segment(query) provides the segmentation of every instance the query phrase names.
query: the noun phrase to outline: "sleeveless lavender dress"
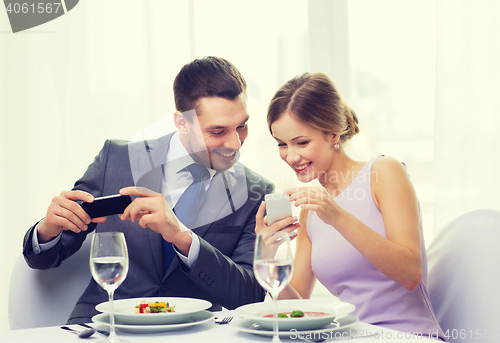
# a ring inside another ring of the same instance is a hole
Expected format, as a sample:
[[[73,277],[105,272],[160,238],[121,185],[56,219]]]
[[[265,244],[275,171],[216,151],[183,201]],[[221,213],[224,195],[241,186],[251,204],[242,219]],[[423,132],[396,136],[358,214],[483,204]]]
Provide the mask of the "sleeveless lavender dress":
[[[439,337],[446,342],[444,335],[434,315],[426,288],[427,278],[427,261],[426,252],[421,229],[423,268],[423,279],[416,289],[410,291],[381,273],[336,230],[319,219],[313,210],[308,215],[307,231],[312,243],[312,270],[319,281],[334,295],[345,301],[355,305],[356,309],[353,314],[359,317],[361,321],[405,332],[420,334],[424,336]],[[339,195],[335,199],[339,205],[355,216],[373,230],[386,238],[382,215],[373,202],[370,176],[373,164],[379,155],[367,162],[350,185]]]

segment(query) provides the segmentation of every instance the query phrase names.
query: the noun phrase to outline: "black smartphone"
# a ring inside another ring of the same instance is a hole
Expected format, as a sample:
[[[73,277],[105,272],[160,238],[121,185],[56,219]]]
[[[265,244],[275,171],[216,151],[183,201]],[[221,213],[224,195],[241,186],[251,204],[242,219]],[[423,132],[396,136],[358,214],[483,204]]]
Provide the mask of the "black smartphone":
[[[124,212],[125,208],[132,202],[130,195],[125,195],[115,194],[117,195],[112,195],[95,198],[93,203],[84,202],[80,205],[91,218],[95,218],[107,216],[116,214],[120,214]]]

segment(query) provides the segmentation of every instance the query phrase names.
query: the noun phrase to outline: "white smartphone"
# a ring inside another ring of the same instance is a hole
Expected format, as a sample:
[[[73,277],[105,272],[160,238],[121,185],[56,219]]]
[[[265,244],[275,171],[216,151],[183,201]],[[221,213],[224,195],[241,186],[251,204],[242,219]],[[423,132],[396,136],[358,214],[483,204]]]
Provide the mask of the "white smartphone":
[[[289,199],[289,195],[285,194],[266,194],[265,197],[268,226],[272,225],[274,223],[279,220],[292,216],[292,207],[291,203]]]

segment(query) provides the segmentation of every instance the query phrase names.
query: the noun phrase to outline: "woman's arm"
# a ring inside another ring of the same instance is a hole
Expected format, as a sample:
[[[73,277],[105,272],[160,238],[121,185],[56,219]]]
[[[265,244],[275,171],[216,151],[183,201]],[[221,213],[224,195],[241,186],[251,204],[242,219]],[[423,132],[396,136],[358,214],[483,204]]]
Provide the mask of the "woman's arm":
[[[418,206],[416,194],[405,168],[399,161],[390,157],[381,157],[375,161],[370,175],[372,184],[372,196],[375,204],[382,214],[385,227],[386,238],[374,231],[353,215],[339,206],[325,188],[304,188],[290,191],[290,198],[296,201],[295,205],[304,209],[316,211],[319,218],[334,228],[348,241],[371,263],[383,274],[410,290],[415,289],[421,281],[423,272]]]
[[[418,205],[416,194],[406,170],[400,162],[390,157],[381,157],[374,163],[371,175],[373,199],[383,218],[386,234],[385,238],[372,230],[347,211],[343,211],[335,228],[369,261],[380,271],[385,275],[410,290],[415,289],[422,280],[423,270]]]

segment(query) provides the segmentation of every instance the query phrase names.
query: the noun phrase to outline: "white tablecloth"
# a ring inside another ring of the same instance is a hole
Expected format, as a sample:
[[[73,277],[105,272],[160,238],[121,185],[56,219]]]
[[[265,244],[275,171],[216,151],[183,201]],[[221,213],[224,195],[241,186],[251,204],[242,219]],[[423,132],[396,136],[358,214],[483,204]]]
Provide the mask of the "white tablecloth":
[[[178,330],[159,333],[135,334],[117,331],[117,335],[132,343],[167,342],[184,343],[201,342],[205,343],[264,342],[270,342],[272,338],[239,331],[236,326],[231,324],[219,325],[211,321],[206,323]],[[350,327],[341,339],[337,339],[332,335],[328,337],[328,341],[346,340],[353,342],[369,341],[374,342],[438,342],[434,339],[424,338],[360,322]],[[57,343],[84,342],[76,335],[56,327],[4,331],[0,332],[0,343],[22,343],[26,342],[47,343]],[[289,338],[282,338],[282,342],[304,342],[298,335],[293,335]],[[96,334],[86,340],[86,342],[98,342],[104,339],[102,335]],[[235,315],[231,311],[213,313],[220,318]],[[74,325],[70,327],[82,330],[79,326]],[[367,335],[367,337],[359,337]]]

